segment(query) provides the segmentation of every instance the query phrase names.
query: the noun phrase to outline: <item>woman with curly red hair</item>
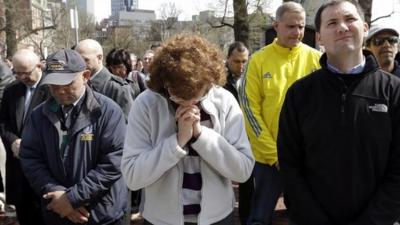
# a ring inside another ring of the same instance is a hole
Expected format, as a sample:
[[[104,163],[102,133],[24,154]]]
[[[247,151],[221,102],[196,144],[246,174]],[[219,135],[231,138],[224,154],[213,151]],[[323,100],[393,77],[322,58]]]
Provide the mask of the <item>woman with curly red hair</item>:
[[[224,225],[233,224],[234,195],[231,181],[244,182],[250,176],[254,163],[244,126],[243,116],[235,98],[221,87],[225,82],[225,68],[221,52],[203,38],[192,34],[180,34],[167,41],[156,54],[150,67],[150,79],[147,84],[149,89],[142,93],[135,101],[130,114],[122,162],[122,172],[128,187],[134,190],[143,189],[141,205],[142,213],[146,224],[162,224],[179,225],[196,224],[205,225],[213,224]]]

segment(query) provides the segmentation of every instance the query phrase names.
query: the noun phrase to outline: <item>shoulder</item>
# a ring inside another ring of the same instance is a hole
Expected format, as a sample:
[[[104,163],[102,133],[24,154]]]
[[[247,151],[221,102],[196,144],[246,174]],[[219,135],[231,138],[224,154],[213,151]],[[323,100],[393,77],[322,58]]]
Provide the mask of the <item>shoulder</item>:
[[[14,92],[24,89],[24,84],[17,80],[14,80],[5,87],[5,91],[8,92]]]
[[[323,76],[324,71],[321,69],[319,69],[315,71],[306,76],[301,78],[293,83],[293,85],[288,89],[291,90],[310,90],[311,86],[315,85],[319,85],[319,81]]]
[[[263,58],[267,55],[273,51],[273,47],[271,46],[274,44],[269,44],[254,52],[251,56],[252,59],[256,59]]]
[[[167,103],[167,99],[160,94],[150,89],[147,89],[141,93],[135,100],[133,104],[140,107],[147,107],[156,106],[164,102]]]
[[[213,88],[209,91],[208,95],[209,95],[211,101],[216,105],[223,108],[231,107],[233,104],[237,104],[237,101],[231,92],[220,86],[213,86]]]
[[[93,91],[92,90],[93,95],[92,95],[94,99],[99,105],[100,110],[104,113],[118,113],[122,115],[123,115],[123,112],[120,106],[114,101],[110,98],[100,93]]]
[[[108,84],[118,85],[119,86],[128,85],[127,81],[115,75],[110,72],[109,71],[106,67],[103,67],[99,73],[95,76],[99,78],[97,79],[103,80]]]
[[[111,74],[110,81],[115,83],[116,84],[120,86],[124,86],[129,84],[128,83],[125,79],[122,79],[122,78],[115,75]]]
[[[319,60],[320,56],[321,58],[322,52],[318,51],[318,50],[307,45],[308,44],[301,43],[301,53],[303,54],[307,54]]]

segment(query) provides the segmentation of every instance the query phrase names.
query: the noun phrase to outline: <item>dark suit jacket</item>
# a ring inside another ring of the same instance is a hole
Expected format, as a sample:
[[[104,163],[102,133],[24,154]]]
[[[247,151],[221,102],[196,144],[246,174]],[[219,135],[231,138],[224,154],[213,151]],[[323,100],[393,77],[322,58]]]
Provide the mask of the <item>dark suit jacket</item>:
[[[38,86],[33,94],[25,120],[22,115],[24,115],[26,86],[19,81],[15,81],[7,87],[4,92],[0,110],[0,134],[4,144],[7,153],[6,166],[6,189],[7,193],[6,200],[8,204],[15,204],[21,194],[20,193],[26,190],[27,183],[24,175],[23,175],[19,160],[13,156],[11,146],[14,141],[22,136],[22,132],[30,113],[35,107],[48,98],[49,94],[47,86]]]

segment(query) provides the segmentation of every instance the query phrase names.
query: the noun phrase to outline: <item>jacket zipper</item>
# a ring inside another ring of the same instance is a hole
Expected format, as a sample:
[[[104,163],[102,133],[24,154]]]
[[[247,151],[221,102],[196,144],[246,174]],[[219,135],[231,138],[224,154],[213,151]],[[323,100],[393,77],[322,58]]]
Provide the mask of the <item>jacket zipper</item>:
[[[341,125],[344,126],[345,124],[345,104],[346,104],[348,88],[344,81],[340,78],[338,78],[341,82],[344,88],[344,89],[341,95],[341,104],[340,108],[341,116]]]

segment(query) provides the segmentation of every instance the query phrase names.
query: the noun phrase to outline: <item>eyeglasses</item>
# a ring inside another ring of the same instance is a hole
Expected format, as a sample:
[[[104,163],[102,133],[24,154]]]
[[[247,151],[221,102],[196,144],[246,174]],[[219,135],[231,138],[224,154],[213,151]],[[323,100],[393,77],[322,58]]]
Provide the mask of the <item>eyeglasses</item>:
[[[14,71],[16,70],[12,69],[13,74],[17,77],[20,78],[24,76],[30,76],[34,70],[35,70],[37,66],[35,65],[33,69],[30,71],[26,72]]]
[[[373,38],[371,41],[372,44],[376,46],[379,46],[383,45],[387,40],[390,45],[394,45],[398,43],[399,42],[399,38],[394,36],[390,36],[392,37],[377,38]]]
[[[184,103],[196,104],[202,101],[206,98],[207,98],[207,95],[210,89],[210,87],[209,87],[205,89],[204,90],[204,95],[203,95],[200,97],[189,99],[187,100],[172,94],[171,93],[170,88],[167,88],[169,96],[169,99],[179,105],[183,104]]]

